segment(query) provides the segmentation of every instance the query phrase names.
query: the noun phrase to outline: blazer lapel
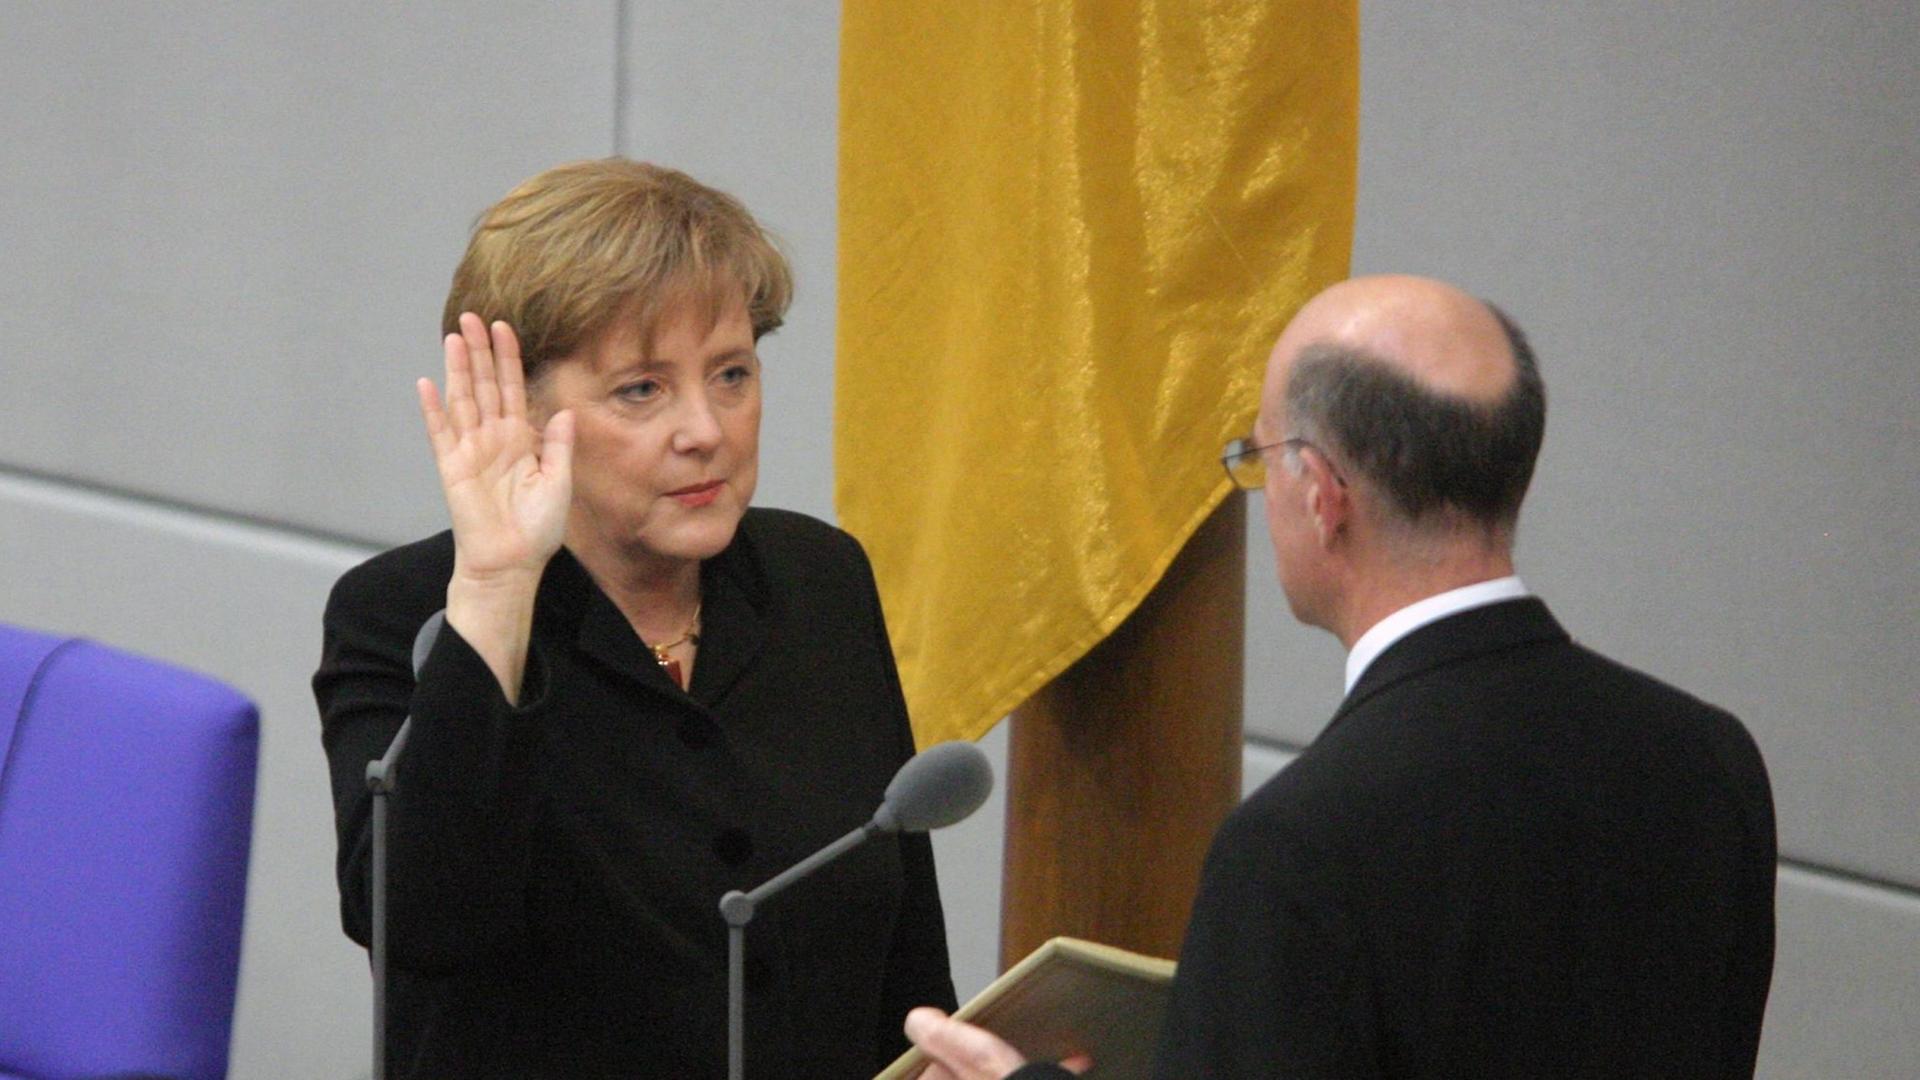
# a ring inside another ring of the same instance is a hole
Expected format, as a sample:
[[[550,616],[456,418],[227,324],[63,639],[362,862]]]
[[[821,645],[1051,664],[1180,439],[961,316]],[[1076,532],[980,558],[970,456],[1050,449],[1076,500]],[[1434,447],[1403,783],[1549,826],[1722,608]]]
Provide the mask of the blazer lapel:
[[[697,701],[716,705],[756,659],[766,637],[771,598],[747,534],[747,523],[744,519],[732,545],[702,565],[702,634],[689,689]]]
[[[620,675],[648,689],[664,695],[680,695],[680,689],[674,685],[610,598],[601,590],[571,552],[563,548],[552,558],[542,583],[541,607],[536,613],[536,625],[543,638],[554,643],[571,643],[575,649]]]
[[[690,688],[684,692],[670,679],[620,610],[565,548],[554,557],[543,585],[554,601],[542,615],[561,641],[571,638],[580,652],[651,690],[685,702],[717,703],[755,660],[765,638],[769,594],[745,536],[744,526],[726,550],[702,564],[701,635]]]
[[[678,689],[660,666],[653,654],[637,635],[625,616],[604,593],[596,588],[586,607],[576,642],[581,651],[613,669],[658,692],[677,693]]]
[[[1329,729],[1357,706],[1398,683],[1432,670],[1471,658],[1534,643],[1571,640],[1543,602],[1534,596],[1467,609],[1419,628],[1392,644],[1371,663],[1351,692],[1345,697],[1328,725]]]

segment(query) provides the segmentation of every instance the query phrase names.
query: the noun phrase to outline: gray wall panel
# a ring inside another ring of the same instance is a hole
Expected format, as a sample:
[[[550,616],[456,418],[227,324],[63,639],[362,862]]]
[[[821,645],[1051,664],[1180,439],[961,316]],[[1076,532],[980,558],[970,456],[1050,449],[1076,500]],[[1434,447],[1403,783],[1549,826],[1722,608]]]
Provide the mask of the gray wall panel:
[[[347,939],[339,927],[331,806],[316,714],[306,682],[319,658],[321,611],[332,580],[363,556],[357,549],[291,538],[266,530],[0,475],[0,563],[11,570],[0,579],[0,619],[51,631],[78,634],[214,675],[245,691],[261,708],[262,730],[248,895],[231,1073],[235,1080],[330,1080],[364,1068],[370,1040],[370,993],[365,953]]]
[[[1546,450],[1522,533],[1521,570],[1583,641],[1738,712],[1760,740],[1773,774],[1784,851],[1808,860],[1920,886],[1920,832],[1910,825],[1920,794],[1920,669],[1911,662],[1913,613],[1920,610],[1920,388],[1911,353],[1920,321],[1920,150],[1911,119],[1920,109],[1920,8],[1900,0],[1855,0],[1844,5],[1623,3],[1545,8],[1478,0],[1436,8],[1363,4],[1362,144],[1355,270],[1437,272],[1504,303],[1535,336],[1552,402]],[[1273,648],[1250,672],[1250,730],[1299,744],[1319,730],[1339,689],[1323,681],[1325,642],[1287,625],[1283,606],[1261,602],[1272,570],[1259,558],[1250,560],[1252,638]]]
[[[613,3],[493,6],[281,3],[8,6],[0,109],[0,330],[17,407],[0,428],[0,462],[356,536],[411,538],[444,521],[412,398],[412,377],[438,369],[438,311],[472,216],[522,178],[562,159],[608,154],[612,140]]]
[[[1920,898],[1792,867],[1781,868],[1777,897],[1780,939],[1757,1076],[1766,1080],[1908,1080],[1920,1072]]]
[[[838,5],[790,0],[721,0],[694,6],[629,4],[622,112],[625,122],[621,152],[681,169],[736,196],[781,239],[795,270],[796,298],[785,325],[762,343],[765,394],[759,503],[794,509],[832,520],[833,378],[837,207]]]

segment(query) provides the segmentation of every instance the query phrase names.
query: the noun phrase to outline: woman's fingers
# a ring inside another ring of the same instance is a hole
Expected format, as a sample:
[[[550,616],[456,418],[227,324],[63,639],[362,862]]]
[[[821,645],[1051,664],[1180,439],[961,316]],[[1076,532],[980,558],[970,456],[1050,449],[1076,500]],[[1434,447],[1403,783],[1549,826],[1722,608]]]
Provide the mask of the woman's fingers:
[[[542,443],[540,455],[541,472],[570,491],[571,460],[574,441],[574,413],[570,410],[560,410],[549,419],[542,432]]]
[[[479,414],[474,400],[468,344],[462,334],[449,333],[444,340],[445,362],[445,411],[451,421],[453,434],[457,436],[478,426]]]
[[[474,397],[479,417],[482,422],[499,416],[502,407],[496,371],[497,361],[488,328],[478,316],[467,311],[460,316],[459,323],[470,361]]]
[[[525,391],[516,336],[504,321],[487,326],[471,313],[461,314],[458,331],[445,337],[446,382],[443,400],[431,380],[420,379],[417,386],[421,412],[451,505],[456,490],[476,480],[485,484],[492,507],[487,513],[502,521],[531,510],[534,518],[546,520],[556,504],[562,511],[570,490],[575,417],[565,410],[549,420],[544,432],[534,430],[525,418]],[[472,512],[481,508],[469,489],[464,505]]]
[[[523,419],[526,414],[526,396],[522,359],[517,335],[510,325],[503,321],[496,321],[491,325],[493,345],[497,358],[497,370],[503,415],[510,419]]]
[[[426,428],[437,461],[451,451],[455,439],[448,427],[448,420],[434,383],[429,378],[421,378],[415,383],[421,412]]]

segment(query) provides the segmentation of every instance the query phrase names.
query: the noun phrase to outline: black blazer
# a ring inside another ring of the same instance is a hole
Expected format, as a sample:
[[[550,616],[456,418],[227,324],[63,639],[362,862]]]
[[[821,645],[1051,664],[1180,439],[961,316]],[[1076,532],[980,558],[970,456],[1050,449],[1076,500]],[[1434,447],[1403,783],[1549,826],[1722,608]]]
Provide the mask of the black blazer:
[[[852,537],[801,514],[752,509],[729,549],[703,564],[703,638],[688,693],[668,680],[620,612],[564,549],[550,563],[539,591],[521,704],[510,707],[481,658],[449,628],[414,682],[409,655],[416,628],[444,603],[454,550],[448,533],[382,554],[342,577],[328,603],[323,661],[314,681],[335,794],[343,923],[355,941],[368,940],[369,804],[363,769],[383,752],[410,709],[415,723],[397,771],[390,820],[391,1061],[395,1077],[724,1077],[726,932],[716,904],[726,890],[750,888],[866,821],[913,744],[869,566]],[[910,1006],[954,1001],[930,847],[924,835],[875,841],[766,904],[748,931],[748,1069],[756,1077],[866,1078],[905,1047],[899,1025]]]
[[[1774,821],[1766,773],[1753,741],[1733,716],[1572,643],[1541,602],[1526,598],[1463,612],[1412,632],[1376,659],[1313,746],[1242,804],[1215,838],[1185,942],[1155,1075],[1166,1078],[1341,1077],[1750,1077],[1773,959]]]

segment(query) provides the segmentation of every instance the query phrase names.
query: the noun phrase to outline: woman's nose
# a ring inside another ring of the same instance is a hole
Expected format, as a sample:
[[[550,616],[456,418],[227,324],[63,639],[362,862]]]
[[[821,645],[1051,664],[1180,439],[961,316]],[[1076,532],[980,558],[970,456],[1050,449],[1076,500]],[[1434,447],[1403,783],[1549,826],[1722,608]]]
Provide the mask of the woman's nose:
[[[722,427],[712,402],[704,392],[697,392],[684,398],[674,433],[673,446],[677,452],[694,453],[710,451],[717,446],[722,437]]]

